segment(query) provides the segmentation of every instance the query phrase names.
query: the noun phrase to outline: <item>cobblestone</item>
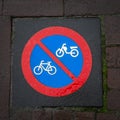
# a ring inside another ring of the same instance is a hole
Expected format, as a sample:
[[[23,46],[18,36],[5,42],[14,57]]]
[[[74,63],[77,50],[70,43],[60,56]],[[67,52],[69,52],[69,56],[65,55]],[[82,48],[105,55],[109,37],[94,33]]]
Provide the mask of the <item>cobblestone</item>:
[[[0,16],[2,13],[2,0],[0,0]]]
[[[118,117],[114,114],[116,113],[98,113],[97,116],[97,120],[118,120]]]
[[[10,30],[11,32],[10,18],[8,17],[1,17],[0,15],[0,28],[3,28],[1,29],[0,30],[0,43],[1,41],[0,46],[0,120],[8,120],[9,114],[9,97],[10,85],[9,87],[10,79]]]
[[[4,0],[4,9],[3,13],[4,15],[17,16],[62,16],[63,14],[63,1],[61,0]]]
[[[12,120],[32,120],[32,112],[30,111],[18,111],[20,112],[16,112],[12,118]]]
[[[120,68],[120,47],[109,47],[106,49],[106,53],[107,65],[108,67],[119,68]]]
[[[109,68],[107,71],[108,71],[108,75],[107,73],[108,79],[107,77],[108,86],[109,88],[120,89],[120,69]]]
[[[72,112],[71,111],[59,110],[58,111],[54,111],[53,118],[53,120],[73,120]]]
[[[108,92],[107,101],[108,109],[111,110],[120,110],[120,91],[118,90],[111,90]]]
[[[48,110],[49,111],[39,110],[35,110],[37,111],[33,111],[32,116],[32,120],[52,120],[52,111]]]
[[[75,120],[94,120],[95,118],[95,113],[93,112],[76,112],[76,113],[75,117],[76,115]]]
[[[65,0],[65,15],[69,16],[72,15],[90,15],[105,14],[110,14],[119,13],[120,11],[119,7],[120,5],[120,1],[110,0]]]
[[[114,44],[118,45],[119,44],[120,46],[120,24],[117,23],[120,23],[120,16],[106,16],[104,22],[105,28],[106,42],[107,45],[114,45]]]

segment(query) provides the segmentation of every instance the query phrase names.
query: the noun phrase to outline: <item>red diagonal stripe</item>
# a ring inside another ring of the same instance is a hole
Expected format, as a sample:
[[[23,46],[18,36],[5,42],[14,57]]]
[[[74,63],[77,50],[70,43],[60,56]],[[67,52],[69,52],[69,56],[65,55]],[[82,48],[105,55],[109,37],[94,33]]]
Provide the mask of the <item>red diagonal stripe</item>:
[[[53,60],[53,61],[57,63],[58,66],[62,68],[63,71],[64,69],[64,71],[72,80],[76,80],[77,78],[70,72],[72,71],[69,71],[65,65],[51,52],[42,42],[38,42],[37,44],[50,56]]]

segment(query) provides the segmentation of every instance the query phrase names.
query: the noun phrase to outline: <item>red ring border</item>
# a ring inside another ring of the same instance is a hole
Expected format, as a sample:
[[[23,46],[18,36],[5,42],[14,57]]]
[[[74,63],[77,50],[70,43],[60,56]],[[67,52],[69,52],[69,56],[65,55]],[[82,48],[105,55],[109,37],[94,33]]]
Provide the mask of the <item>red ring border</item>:
[[[41,30],[36,33],[29,39],[24,48],[22,53],[21,62],[22,71],[25,79],[27,82],[33,89],[42,94],[53,97],[59,97],[68,95],[73,93],[79,89],[84,85],[88,78],[90,74],[92,67],[92,55],[89,47],[86,41],[80,34],[69,28],[58,26],[51,26],[53,27],[48,27]],[[80,48],[82,52],[83,56],[83,61],[84,61],[82,70],[78,77],[74,79],[73,83],[67,86],[59,88],[52,88],[44,85],[37,80],[34,76],[31,70],[30,65],[30,56],[33,49],[35,45],[39,42],[44,38],[48,36],[55,35],[55,34],[60,35],[66,36],[70,38],[75,41]]]

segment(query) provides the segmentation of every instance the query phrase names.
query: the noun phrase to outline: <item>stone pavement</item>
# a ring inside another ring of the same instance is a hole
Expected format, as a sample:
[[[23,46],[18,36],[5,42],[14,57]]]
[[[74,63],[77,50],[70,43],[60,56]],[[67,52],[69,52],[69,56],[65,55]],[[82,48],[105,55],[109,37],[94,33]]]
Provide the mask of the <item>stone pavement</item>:
[[[11,117],[11,120],[120,120],[120,1],[118,0],[0,0],[0,120],[9,120]],[[11,34],[12,26],[12,19],[19,17],[44,17],[42,16],[51,17],[80,17],[78,16],[87,17],[99,17],[101,20],[101,29],[102,35],[101,34],[102,44],[101,46],[102,48],[103,61],[102,59],[103,67],[103,107],[101,108],[89,107],[91,108],[83,107],[85,108],[75,107],[58,107],[50,108],[46,107],[42,108],[29,109],[27,108],[23,110],[12,110],[9,103],[10,101],[10,91],[11,83],[10,78],[11,58],[12,54],[11,54],[12,32]]]

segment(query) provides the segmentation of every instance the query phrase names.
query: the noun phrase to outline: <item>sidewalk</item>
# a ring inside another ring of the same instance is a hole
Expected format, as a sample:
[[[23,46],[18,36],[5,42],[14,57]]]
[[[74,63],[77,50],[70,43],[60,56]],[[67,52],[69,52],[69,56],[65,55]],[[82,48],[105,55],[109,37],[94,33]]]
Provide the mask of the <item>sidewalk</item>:
[[[120,0],[88,0],[90,1],[84,0],[0,0],[0,58],[0,99],[0,120],[9,120],[10,118],[13,120],[120,120]],[[51,108],[46,107],[42,108],[28,109],[13,111],[10,107],[9,100],[10,102],[10,90],[11,84],[10,77],[11,75],[10,70],[11,62],[11,58],[12,30],[12,20],[17,17],[17,18],[21,17],[31,17],[29,18],[36,17],[70,17],[68,18],[82,17],[99,17],[101,20],[101,27],[102,53],[103,75],[103,107],[101,108],[89,107],[91,108],[83,107],[84,108],[78,107],[57,107]]]

